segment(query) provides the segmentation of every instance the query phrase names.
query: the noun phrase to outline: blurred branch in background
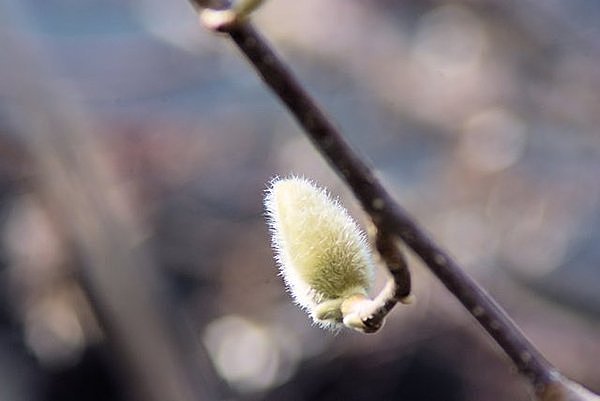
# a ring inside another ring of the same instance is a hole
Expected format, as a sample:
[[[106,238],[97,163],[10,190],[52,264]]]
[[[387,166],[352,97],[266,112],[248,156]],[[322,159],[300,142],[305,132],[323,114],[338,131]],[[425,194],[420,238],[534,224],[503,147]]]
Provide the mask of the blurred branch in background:
[[[108,166],[99,138],[93,135],[91,126],[80,106],[72,101],[64,87],[59,86],[51,73],[51,63],[43,57],[44,51],[26,35],[14,27],[2,26],[0,30],[0,50],[3,60],[0,90],[8,102],[8,120],[23,140],[27,154],[34,166],[34,184],[37,194],[50,209],[55,220],[65,232],[82,262],[78,274],[109,342],[117,352],[117,359],[123,363],[127,386],[139,400],[174,401],[213,400],[217,398],[217,380],[205,358],[199,363],[199,347],[185,325],[185,321],[172,303],[160,273],[144,244],[133,206],[118,187],[116,178]],[[19,12],[9,5],[2,7],[3,19],[19,20]]]

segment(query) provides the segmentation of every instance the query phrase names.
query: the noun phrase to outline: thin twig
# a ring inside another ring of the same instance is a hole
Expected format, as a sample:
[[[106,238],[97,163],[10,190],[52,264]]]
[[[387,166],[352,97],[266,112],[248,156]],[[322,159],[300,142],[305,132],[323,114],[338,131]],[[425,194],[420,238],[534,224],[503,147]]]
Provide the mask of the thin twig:
[[[406,304],[410,304],[414,298],[411,293],[411,277],[405,257],[394,235],[390,235],[378,230],[375,239],[377,251],[392,276],[381,291],[372,301],[367,304],[371,307],[362,310],[360,314],[365,333],[373,333],[378,331],[382,326],[386,317],[398,302]]]
[[[220,27],[220,31],[226,31],[271,90],[277,95],[304,129],[306,134],[332,167],[342,176],[373,221],[378,231],[401,238],[423,261],[446,287],[489,334],[514,363],[520,373],[531,382],[540,400],[548,400],[549,389],[561,388],[561,400],[565,399],[567,392],[564,388],[566,381],[550,363],[546,360],[493,298],[459,267],[457,263],[421,229],[403,208],[397,204],[376,177],[372,169],[348,144],[340,132],[312,98],[308,94],[279,57],[247,21],[232,26]],[[587,398],[572,398],[580,400],[593,400],[595,396],[590,393]]]
[[[375,243],[377,251],[381,256],[392,276],[392,279],[395,284],[393,290],[389,296],[397,302],[407,303],[411,303],[411,278],[406,259],[395,236],[391,234],[378,230],[376,234]]]

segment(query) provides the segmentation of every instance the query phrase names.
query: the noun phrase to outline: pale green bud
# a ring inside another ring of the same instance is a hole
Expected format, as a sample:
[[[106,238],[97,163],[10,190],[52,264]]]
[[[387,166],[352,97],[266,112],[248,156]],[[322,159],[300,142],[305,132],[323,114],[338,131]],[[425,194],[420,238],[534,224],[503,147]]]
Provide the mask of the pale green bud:
[[[274,180],[265,197],[267,219],[271,229],[274,252],[284,280],[296,303],[309,312],[314,321],[324,327],[333,327],[346,322],[348,326],[355,328],[354,322],[343,316],[343,305],[345,301],[358,298],[365,298],[372,281],[374,263],[365,235],[337,200],[332,199],[325,190],[302,178],[294,177]]]

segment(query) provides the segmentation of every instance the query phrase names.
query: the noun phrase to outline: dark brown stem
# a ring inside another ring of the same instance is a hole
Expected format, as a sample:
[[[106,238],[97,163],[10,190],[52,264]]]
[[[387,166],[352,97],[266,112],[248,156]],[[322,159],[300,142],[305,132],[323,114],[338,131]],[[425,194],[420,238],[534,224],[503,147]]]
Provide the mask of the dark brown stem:
[[[411,293],[411,278],[406,259],[395,236],[378,229],[375,241],[376,249],[388,268],[395,284],[393,292],[389,297],[397,302],[410,303]]]
[[[560,378],[558,372],[540,353],[524,335],[501,307],[435,243],[393,199],[376,177],[372,169],[349,145],[335,126],[303,88],[286,66],[249,23],[243,23],[228,28],[228,34],[254,67],[263,80],[288,108],[316,147],[336,171],[343,177],[375,224],[378,230],[401,238],[424,262],[438,278],[490,335],[509,357],[523,375],[527,377],[539,394]]]

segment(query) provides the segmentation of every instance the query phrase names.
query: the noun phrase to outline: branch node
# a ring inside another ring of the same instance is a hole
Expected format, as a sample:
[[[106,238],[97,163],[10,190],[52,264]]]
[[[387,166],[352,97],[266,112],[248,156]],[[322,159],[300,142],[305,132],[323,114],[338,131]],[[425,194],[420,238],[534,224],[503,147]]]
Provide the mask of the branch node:
[[[254,10],[255,10],[262,4],[264,0],[237,0],[231,7],[224,9],[205,8],[200,11],[199,20],[208,29],[215,32],[228,32],[246,20]]]

